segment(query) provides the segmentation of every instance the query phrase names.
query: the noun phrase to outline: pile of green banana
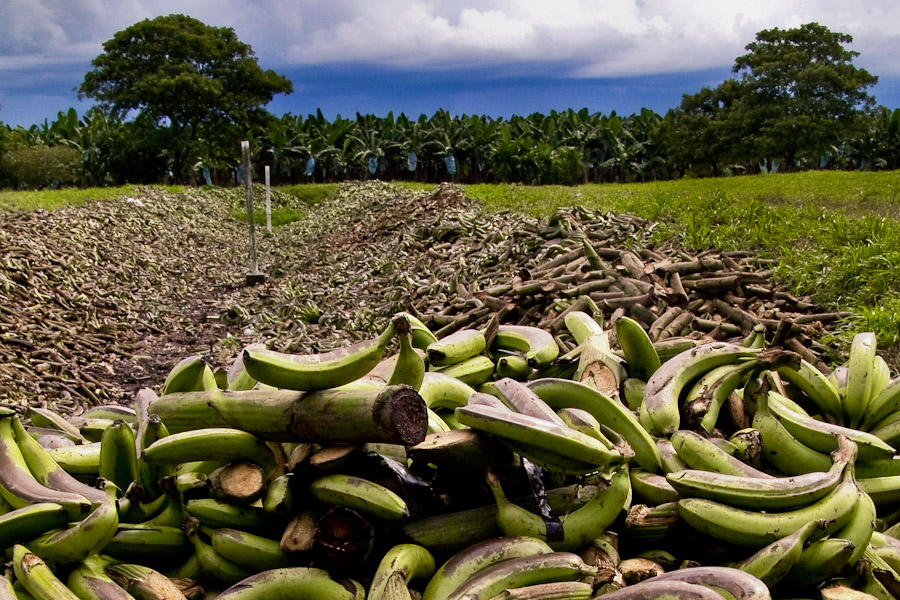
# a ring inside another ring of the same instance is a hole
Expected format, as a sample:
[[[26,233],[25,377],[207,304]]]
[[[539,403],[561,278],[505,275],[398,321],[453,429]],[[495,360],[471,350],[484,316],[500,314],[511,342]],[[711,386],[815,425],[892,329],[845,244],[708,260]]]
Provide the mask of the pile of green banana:
[[[98,406],[68,418],[35,406],[23,413],[0,409],[0,540],[13,566],[0,581],[0,599],[218,598],[453,599],[641,599],[900,598],[900,467],[893,445],[900,431],[900,379],[893,380],[870,332],[855,336],[847,362],[827,374],[789,350],[768,346],[760,328],[732,341],[674,338],[654,343],[639,322],[623,316],[605,328],[602,316],[574,310],[565,314],[565,327],[578,347],[562,355],[554,335],[535,327],[493,322],[483,329],[463,329],[439,339],[420,321],[406,312],[395,315],[377,338],[326,353],[294,356],[248,345],[225,370],[192,355],[173,367],[159,393],[141,389],[132,406]]]

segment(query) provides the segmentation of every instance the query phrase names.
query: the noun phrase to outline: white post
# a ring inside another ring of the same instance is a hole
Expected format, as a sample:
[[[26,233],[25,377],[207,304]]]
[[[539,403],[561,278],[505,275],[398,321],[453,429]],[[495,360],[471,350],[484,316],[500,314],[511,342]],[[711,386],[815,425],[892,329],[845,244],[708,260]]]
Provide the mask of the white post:
[[[250,150],[248,141],[242,141],[241,146],[243,158],[243,165],[246,194],[247,211],[249,224],[250,244],[250,272],[246,274],[246,283],[252,285],[262,282],[266,276],[259,271],[255,236],[255,227],[253,209],[253,194],[250,170]]]
[[[265,183],[266,205],[266,211],[267,233],[272,234],[271,215],[270,183],[270,169],[269,165],[265,165]]]

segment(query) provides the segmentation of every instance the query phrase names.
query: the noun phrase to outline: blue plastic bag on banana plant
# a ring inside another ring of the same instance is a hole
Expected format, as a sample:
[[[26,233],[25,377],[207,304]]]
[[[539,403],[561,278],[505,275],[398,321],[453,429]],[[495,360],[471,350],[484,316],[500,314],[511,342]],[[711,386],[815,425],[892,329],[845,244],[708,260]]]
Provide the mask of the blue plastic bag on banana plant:
[[[378,161],[376,157],[370,157],[367,164],[367,168],[370,174],[375,174],[378,165]]]
[[[307,177],[312,175],[316,163],[314,158],[310,157],[306,163],[304,174]]]
[[[417,156],[415,152],[409,152],[407,158],[407,167],[410,172],[415,172],[417,165]]]
[[[452,154],[447,156],[443,158],[447,170],[450,175],[454,175],[457,171],[455,158]]]

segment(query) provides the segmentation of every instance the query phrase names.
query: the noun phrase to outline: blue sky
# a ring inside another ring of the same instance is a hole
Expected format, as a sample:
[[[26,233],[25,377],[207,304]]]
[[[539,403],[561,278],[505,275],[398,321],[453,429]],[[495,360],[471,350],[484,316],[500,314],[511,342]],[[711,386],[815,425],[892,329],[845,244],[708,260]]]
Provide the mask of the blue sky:
[[[137,21],[173,13],[188,14],[210,25],[232,27],[240,39],[252,46],[262,66],[286,75],[294,84],[294,94],[278,97],[267,107],[275,114],[307,115],[320,108],[328,119],[338,114],[404,112],[413,117],[445,109],[455,114],[484,114],[497,117],[586,107],[592,111],[629,114],[645,107],[661,113],[679,104],[681,96],[718,83],[731,75],[730,67],[759,30],[775,27],[787,28],[814,21],[855,38],[850,48],[861,53],[855,63],[881,78],[872,92],[879,104],[900,108],[900,4],[893,0],[870,0],[863,5],[833,0],[758,0],[752,3],[722,0],[459,0],[452,2],[433,0],[257,0],[252,3],[225,0],[0,0],[0,122],[25,126],[51,119],[73,105],[81,115],[91,104],[78,101],[74,92],[107,38]]]

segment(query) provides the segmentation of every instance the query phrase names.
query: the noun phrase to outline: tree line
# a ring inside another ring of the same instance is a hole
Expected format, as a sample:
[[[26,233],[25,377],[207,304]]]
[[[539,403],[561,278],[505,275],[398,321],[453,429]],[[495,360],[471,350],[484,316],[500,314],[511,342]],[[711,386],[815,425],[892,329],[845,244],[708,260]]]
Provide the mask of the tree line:
[[[263,108],[275,94],[291,92],[291,81],[259,66],[251,48],[238,40],[231,29],[209,27],[189,17],[173,15],[140,22],[109,39],[78,91],[98,104],[80,118],[73,108],[31,128],[0,126],[0,185],[19,189],[53,185],[108,185],[167,182],[228,184],[241,180],[239,140],[250,139],[256,176],[268,164],[274,184],[374,178],[426,182],[562,184],[645,181],[692,176],[715,176],[818,169],[900,169],[900,110],[877,105],[867,91],[878,78],[852,64],[857,54],[844,48],[853,39],[814,23],[787,30],[762,30],[733,65],[734,76],[718,86],[683,96],[682,103],[662,116],[648,109],[626,116],[571,109],[504,118],[481,115],[453,115],[442,109],[429,116],[355,114],[352,118],[325,119],[321,111],[305,116],[274,116]]]

